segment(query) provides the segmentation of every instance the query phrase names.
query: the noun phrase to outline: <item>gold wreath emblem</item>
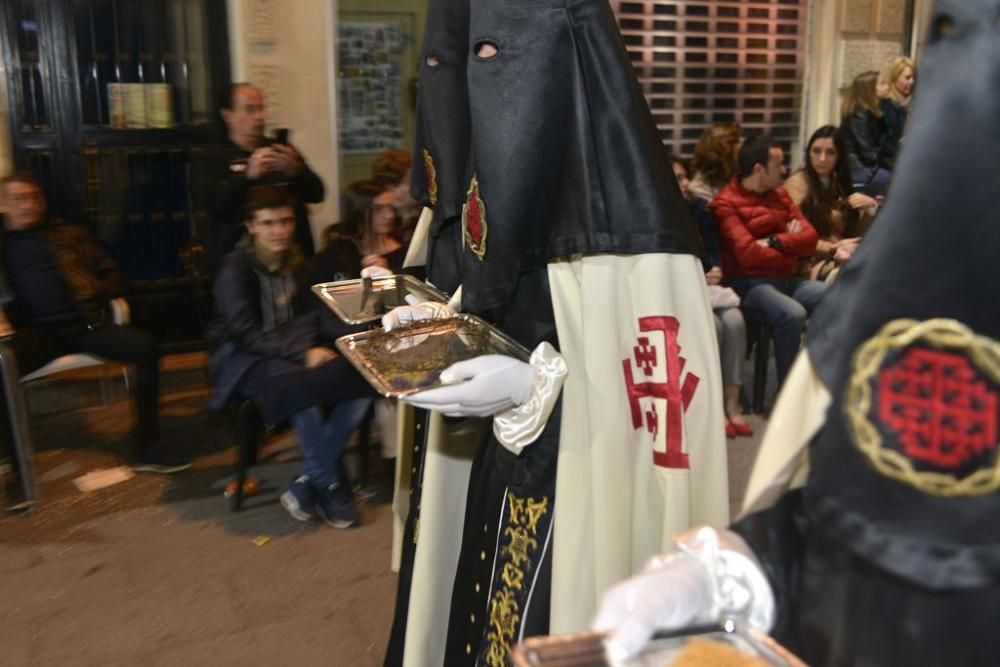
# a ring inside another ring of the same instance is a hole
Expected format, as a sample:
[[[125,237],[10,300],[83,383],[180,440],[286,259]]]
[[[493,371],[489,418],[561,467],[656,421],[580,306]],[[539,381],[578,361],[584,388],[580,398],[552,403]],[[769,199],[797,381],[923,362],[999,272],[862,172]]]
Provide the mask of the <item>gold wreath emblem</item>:
[[[951,319],[935,319],[923,321],[900,319],[888,323],[858,349],[853,358],[853,371],[845,398],[845,413],[850,433],[855,445],[879,473],[930,494],[949,497],[986,495],[1000,489],[1000,458],[995,440],[991,444],[995,456],[990,464],[962,477],[947,473],[918,470],[910,457],[897,450],[884,446],[882,435],[872,419],[873,387],[888,355],[920,342],[932,349],[961,355],[984,379],[995,387],[1000,383],[1000,343],[989,338],[977,335],[965,325]]]

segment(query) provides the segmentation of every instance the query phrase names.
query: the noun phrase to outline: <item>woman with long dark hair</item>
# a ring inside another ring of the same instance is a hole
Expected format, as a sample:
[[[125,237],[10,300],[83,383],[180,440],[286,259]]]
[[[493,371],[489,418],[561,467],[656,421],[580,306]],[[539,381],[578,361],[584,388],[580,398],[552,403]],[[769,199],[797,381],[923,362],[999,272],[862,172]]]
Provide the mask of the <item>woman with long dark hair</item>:
[[[400,217],[396,209],[393,192],[373,181],[356,181],[347,187],[343,196],[343,211],[342,224],[344,234],[353,240],[361,256],[361,267],[378,266],[394,271],[400,270],[407,250],[396,237],[400,226]]]
[[[807,267],[808,278],[821,280],[830,277],[831,272],[852,254],[866,226],[877,209],[878,203],[874,198],[854,190],[847,157],[848,149],[843,130],[827,124],[815,131],[808,141],[803,166],[785,181],[785,187],[791,197],[816,230],[819,237],[816,250]]]

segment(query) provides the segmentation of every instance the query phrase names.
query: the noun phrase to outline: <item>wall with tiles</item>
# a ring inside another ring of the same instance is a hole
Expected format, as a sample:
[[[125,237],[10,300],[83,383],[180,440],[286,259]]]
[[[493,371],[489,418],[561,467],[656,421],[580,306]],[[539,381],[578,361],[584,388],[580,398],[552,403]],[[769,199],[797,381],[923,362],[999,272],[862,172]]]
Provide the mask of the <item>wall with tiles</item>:
[[[867,70],[879,71],[896,55],[918,56],[932,11],[933,0],[813,0],[809,50],[809,70],[803,106],[804,136],[821,125],[839,123],[841,93],[856,75]]]

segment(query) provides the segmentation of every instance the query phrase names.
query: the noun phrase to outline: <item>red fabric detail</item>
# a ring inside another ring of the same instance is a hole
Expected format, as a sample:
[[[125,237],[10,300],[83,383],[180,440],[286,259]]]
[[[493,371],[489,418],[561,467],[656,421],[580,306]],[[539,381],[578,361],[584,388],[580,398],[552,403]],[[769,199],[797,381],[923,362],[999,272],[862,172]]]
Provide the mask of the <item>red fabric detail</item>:
[[[880,421],[892,430],[902,446],[902,452],[911,459],[947,470],[957,470],[971,458],[997,448],[997,397],[995,387],[978,377],[967,357],[962,354],[925,348],[910,348],[898,362],[881,370],[878,379],[878,416]]]
[[[814,254],[818,238],[815,230],[782,186],[762,194],[745,190],[735,177],[709,204],[717,225],[724,274],[730,277],[792,277],[797,274],[800,258]],[[776,235],[784,247],[784,251],[758,245],[755,241]],[[796,218],[804,223],[799,232],[791,233],[786,230],[787,223]]]
[[[648,337],[638,337],[638,345],[633,348],[633,352],[636,365],[642,368],[646,376],[651,376],[657,364],[657,356],[655,346],[650,346]]]
[[[753,436],[753,428],[749,423],[745,423],[727,422],[727,426],[732,426],[733,431],[736,435],[745,436]]]
[[[484,222],[479,191],[478,184],[474,184],[469,192],[467,204],[466,221],[466,229],[474,249],[482,246],[483,238]]]
[[[653,448],[653,463],[661,467],[677,469],[689,469],[688,455],[683,451],[683,415],[689,406],[699,383],[699,378],[690,372],[682,378],[687,360],[680,356],[680,347],[677,341],[679,322],[674,316],[655,316],[639,318],[639,330],[643,332],[662,332],[664,339],[664,351],[666,363],[666,382],[636,382],[632,370],[632,360],[628,358],[622,361],[633,429],[638,430],[644,427],[656,440],[660,430],[659,418],[655,409],[643,410],[639,401],[644,398],[666,401],[666,424],[665,445],[663,450]],[[658,348],[650,343],[650,337],[639,337],[633,351],[636,366],[649,376],[659,360]]]

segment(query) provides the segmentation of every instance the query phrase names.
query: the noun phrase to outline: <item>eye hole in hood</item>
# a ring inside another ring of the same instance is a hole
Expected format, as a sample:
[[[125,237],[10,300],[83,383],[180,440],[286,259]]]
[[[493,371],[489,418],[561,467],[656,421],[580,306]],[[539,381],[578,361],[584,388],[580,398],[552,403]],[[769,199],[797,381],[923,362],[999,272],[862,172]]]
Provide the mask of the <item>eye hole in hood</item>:
[[[497,43],[491,40],[482,40],[475,43],[473,50],[476,57],[484,60],[488,60],[496,57],[499,53],[499,47]]]

